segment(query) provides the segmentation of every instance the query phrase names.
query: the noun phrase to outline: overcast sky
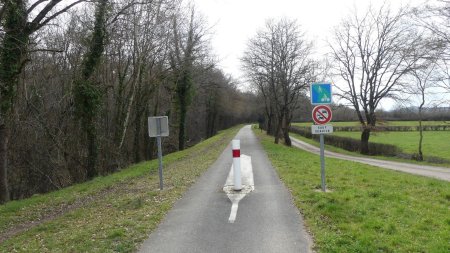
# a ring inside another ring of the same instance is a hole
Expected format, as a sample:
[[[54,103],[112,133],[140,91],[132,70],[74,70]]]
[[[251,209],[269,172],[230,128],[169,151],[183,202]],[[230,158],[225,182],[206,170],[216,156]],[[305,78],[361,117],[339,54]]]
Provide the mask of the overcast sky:
[[[372,2],[367,0],[266,0],[194,0],[197,9],[206,19],[213,32],[212,41],[213,52],[218,56],[219,66],[225,73],[230,74],[235,78],[244,81],[240,67],[240,63],[239,59],[245,50],[248,39],[254,36],[257,30],[262,28],[268,18],[277,18],[284,17],[295,18],[306,33],[308,38],[315,42],[315,50],[319,56],[327,51],[327,46],[326,41],[332,32],[334,27],[355,8],[362,11]],[[410,2],[416,5],[424,0],[415,0],[411,1],[403,0],[385,0],[388,4],[395,8]],[[381,4],[385,1],[379,0],[373,0],[372,4],[377,5]]]

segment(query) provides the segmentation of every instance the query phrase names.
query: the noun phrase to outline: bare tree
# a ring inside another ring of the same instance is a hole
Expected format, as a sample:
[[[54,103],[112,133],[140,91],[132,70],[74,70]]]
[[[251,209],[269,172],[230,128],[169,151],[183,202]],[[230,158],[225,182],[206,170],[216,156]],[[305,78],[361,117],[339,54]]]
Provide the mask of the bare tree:
[[[377,119],[375,111],[384,98],[392,97],[403,77],[414,69],[416,63],[420,58],[421,38],[413,27],[407,21],[408,8],[402,8],[394,12],[384,5],[378,9],[371,7],[361,16],[356,11],[342,22],[335,32],[333,41],[330,45],[335,66],[336,73],[345,83],[344,87],[336,86],[341,92],[341,98],[350,103],[355,109],[363,130],[361,136],[361,153],[368,154],[369,150],[368,144],[371,131],[375,126]]]
[[[127,150],[126,136],[134,130],[133,150],[135,163],[140,161],[142,156],[140,149],[143,137],[142,129],[144,113],[150,109],[149,102],[154,94],[159,88],[160,78],[167,67],[163,67],[167,62],[169,36],[171,32],[170,28],[171,16],[174,14],[172,10],[176,5],[170,1],[152,1],[145,5],[137,5],[130,7],[127,11],[128,18],[114,26],[111,30],[112,34],[111,45],[108,49],[110,52],[112,61],[117,61],[118,86],[116,89],[116,111],[114,116],[115,120],[115,140],[118,150]],[[158,111],[158,108],[151,108],[152,112],[154,110]],[[115,57],[116,54],[120,56],[119,58]]]
[[[434,40],[428,45],[438,51],[440,52],[436,57],[438,65],[437,69],[441,78],[439,85],[450,93],[450,73],[449,69],[450,61],[450,0],[438,0],[436,1],[428,2],[426,5],[419,8],[414,9],[415,18],[417,25],[423,27],[432,33],[430,36]]]
[[[274,135],[275,131],[275,107],[274,102],[271,98],[273,94],[269,91],[269,87],[270,88],[263,75],[255,75],[250,72],[247,72],[248,77],[250,78],[251,82],[254,86],[257,93],[264,103],[265,123],[265,128],[268,135]]]
[[[196,12],[192,20],[191,10],[176,0],[141,1],[129,0],[92,0],[71,10],[68,15],[52,21],[29,36],[22,33],[25,21],[34,20],[39,11],[61,1],[44,0],[12,1],[0,1],[0,43],[11,46],[11,52],[0,46],[0,104],[9,114],[1,114],[2,128],[5,121],[10,141],[6,149],[0,149],[0,154],[8,157],[8,175],[0,174],[3,189],[10,189],[1,193],[12,199],[21,199],[37,193],[43,193],[86,181],[97,174],[107,175],[135,161],[152,158],[154,142],[148,137],[145,117],[163,113],[173,119],[170,126],[172,134],[179,132],[179,108],[173,105],[184,99],[189,102],[185,119],[186,145],[190,145],[213,135],[219,130],[244,122],[254,122],[255,95],[239,91],[233,79],[212,66],[209,61],[210,49],[200,31],[206,31]],[[167,152],[177,151],[179,143],[176,133],[163,142],[164,148]],[[51,17],[78,0],[63,1],[46,14],[43,20]],[[187,76],[189,81],[186,96],[179,98],[178,82]],[[12,3],[23,3],[29,13],[20,19],[12,14],[23,14],[23,10]],[[21,53],[17,57],[7,56],[5,52]],[[4,78],[13,76],[13,83],[5,83]],[[174,31],[174,16],[177,16],[176,31]],[[12,74],[4,71],[9,69],[16,71]],[[8,142],[1,136],[2,144]],[[180,51],[175,53],[176,43]],[[5,65],[10,59],[13,65]]]
[[[242,60],[244,69],[249,79],[256,87],[265,99],[266,114],[270,126],[273,119],[272,109],[276,116],[275,139],[275,143],[279,142],[280,135],[282,134],[285,144],[291,146],[291,141],[289,135],[289,128],[293,115],[293,111],[297,108],[300,94],[304,91],[306,86],[314,79],[314,66],[316,65],[310,58],[312,44],[306,40],[295,20],[282,19],[278,21],[268,20],[264,29],[257,32],[256,36],[251,39],[248,44],[247,49]]]
[[[18,78],[23,68],[28,61],[27,55],[30,36],[60,15],[64,13],[74,6],[85,0],[71,1],[67,6],[67,1],[60,5],[62,0],[43,1],[39,0],[29,2],[25,0],[10,0],[1,2],[0,17],[4,33],[1,44],[0,55],[0,173],[1,177],[0,184],[0,203],[6,202],[9,198],[7,178],[7,163],[8,143],[10,135],[10,124],[17,87],[19,82]],[[36,11],[36,15],[32,15]]]
[[[422,125],[423,115],[423,109],[427,102],[427,96],[431,95],[429,91],[438,86],[436,85],[440,79],[437,73],[437,62],[434,60],[421,67],[414,69],[410,74],[413,79],[412,82],[414,84],[409,86],[405,89],[406,93],[412,94],[415,98],[419,97],[418,115],[419,117],[419,134],[418,153],[415,159],[419,161],[423,161],[423,153],[422,149],[423,137],[423,129]]]
[[[433,33],[433,35],[437,37],[436,44],[442,46],[442,44],[450,44],[450,0],[436,0],[438,1],[429,2],[421,8],[415,8],[414,12],[416,19],[420,25],[426,28]],[[443,52],[445,57],[448,58],[450,57],[450,53],[447,49],[447,52]]]
[[[185,149],[186,135],[186,119],[187,111],[192,101],[192,94],[194,86],[194,74],[195,65],[200,65],[208,59],[207,32],[202,19],[198,17],[194,7],[190,7],[186,20],[181,12],[173,18],[173,27],[172,48],[170,54],[170,65],[174,75],[174,87],[176,95],[176,106],[178,115],[178,142],[179,150]]]
[[[101,92],[93,80],[94,73],[100,65],[100,61],[104,51],[105,40],[106,36],[106,31],[107,9],[109,0],[99,0],[96,8],[95,19],[95,23],[91,39],[89,42],[89,48],[84,57],[81,69],[81,77],[75,81],[74,93],[76,113],[81,122],[81,125],[86,135],[86,141],[88,153],[86,166],[87,176],[90,179],[98,175],[98,171],[96,167],[98,156],[97,132],[95,123],[99,107],[101,103]]]

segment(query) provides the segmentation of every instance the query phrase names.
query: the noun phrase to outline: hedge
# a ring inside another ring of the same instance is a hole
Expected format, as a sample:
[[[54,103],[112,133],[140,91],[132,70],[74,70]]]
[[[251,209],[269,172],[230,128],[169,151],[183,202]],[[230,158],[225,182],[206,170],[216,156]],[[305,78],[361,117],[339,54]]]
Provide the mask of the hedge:
[[[326,144],[341,148],[348,151],[357,152],[361,152],[361,144],[359,140],[352,139],[352,138],[336,136],[332,135],[324,135]],[[373,143],[369,143],[369,155],[374,155],[395,156],[402,151],[396,146],[387,144]],[[291,127],[290,132],[295,133],[307,138],[313,139],[319,141],[319,135],[312,135],[310,128],[298,127]]]
[[[400,131],[404,132],[409,131],[419,131],[419,126],[377,126],[372,130],[376,132],[387,131]],[[425,131],[450,131],[450,125],[424,125],[426,126],[422,126],[422,130]],[[335,131],[344,132],[359,132],[363,129],[359,126],[333,126],[333,127]],[[301,129],[307,131],[311,128],[307,127],[296,127],[297,129]]]

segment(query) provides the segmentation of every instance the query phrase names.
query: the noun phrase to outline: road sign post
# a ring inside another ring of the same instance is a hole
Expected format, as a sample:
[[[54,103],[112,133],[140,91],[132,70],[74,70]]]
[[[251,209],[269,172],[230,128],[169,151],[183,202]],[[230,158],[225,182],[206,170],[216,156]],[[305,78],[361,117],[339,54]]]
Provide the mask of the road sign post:
[[[160,186],[160,190],[163,190],[163,171],[162,154],[162,150],[161,137],[165,136],[169,136],[168,117],[166,116],[159,116],[157,117],[150,117],[148,118],[148,122],[149,136],[152,137],[156,137],[157,141],[158,155],[159,171]]]
[[[332,133],[333,129],[332,125],[323,125],[331,121],[332,117],[332,113],[331,108],[325,105],[332,103],[332,87],[331,83],[314,83],[310,85],[311,105],[318,105],[313,108],[312,115],[313,120],[316,124],[311,127],[312,134],[320,134],[320,152],[321,174],[321,188],[323,192],[326,192],[325,162],[324,151],[324,134]]]
[[[321,175],[321,188],[323,192],[326,192],[326,188],[325,171],[325,166],[324,149],[324,135],[322,134],[320,134],[320,151]]]
[[[159,168],[158,173],[159,171],[160,186],[160,190],[163,190],[163,173],[162,169],[163,169],[162,159],[162,155],[161,138],[161,120],[159,119],[155,122],[157,122],[157,130],[158,136],[155,138],[157,138],[158,154],[158,160]]]

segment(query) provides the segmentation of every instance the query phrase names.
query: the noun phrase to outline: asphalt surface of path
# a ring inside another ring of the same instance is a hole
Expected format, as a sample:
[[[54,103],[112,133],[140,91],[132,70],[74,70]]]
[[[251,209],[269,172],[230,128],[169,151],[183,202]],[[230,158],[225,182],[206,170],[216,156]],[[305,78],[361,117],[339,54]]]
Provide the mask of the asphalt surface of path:
[[[418,165],[414,164],[389,161],[360,157],[341,154],[325,150],[325,156],[335,158],[357,162],[358,162],[375,166],[388,169],[395,170],[418,175],[435,178],[441,180],[450,181],[450,168],[439,167],[423,165]],[[296,147],[315,154],[320,154],[320,150],[319,148],[307,143],[291,137],[292,141],[292,145]]]
[[[262,147],[250,127],[246,126],[234,137],[241,140],[241,154],[251,155],[255,189],[240,201],[234,223],[228,223],[232,203],[223,190],[232,162],[231,149],[229,145],[214,164],[199,179],[176,204],[159,226],[142,245],[140,252],[284,252],[311,252],[312,242],[304,227],[302,218],[292,202],[291,195],[279,179]]]

